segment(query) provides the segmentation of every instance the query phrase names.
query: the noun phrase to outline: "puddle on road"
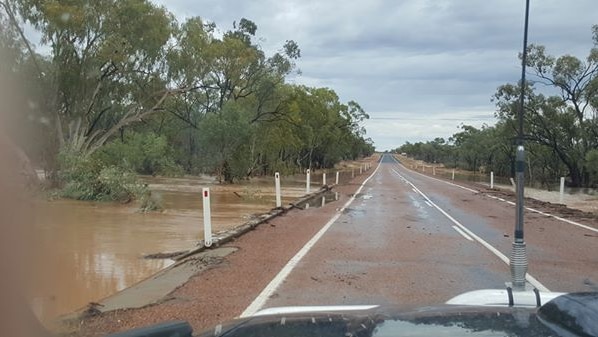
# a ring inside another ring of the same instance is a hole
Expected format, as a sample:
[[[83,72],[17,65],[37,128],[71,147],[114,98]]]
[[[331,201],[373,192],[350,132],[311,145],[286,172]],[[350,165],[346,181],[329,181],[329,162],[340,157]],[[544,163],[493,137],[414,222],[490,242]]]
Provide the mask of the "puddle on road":
[[[38,201],[35,224],[37,253],[31,285],[34,311],[46,324],[59,315],[70,312],[121,290],[149,276],[171,264],[171,260],[150,260],[141,258],[144,254],[179,251],[192,248],[203,235],[201,188],[211,187],[212,222],[214,232],[245,223],[253,214],[267,211],[274,207],[274,185],[272,179],[258,179],[238,185],[219,185],[211,178],[164,178],[142,177],[155,194],[161,197],[165,210],[161,213],[137,213],[137,205],[66,200]],[[283,203],[289,203],[304,194],[304,183],[298,177],[295,181],[282,179]]]
[[[305,209],[314,208],[318,208],[330,203],[338,200],[339,196],[338,192],[330,191],[326,191],[328,192],[324,192],[321,196],[314,198],[306,203],[302,208]]]
[[[345,209],[342,214],[346,214],[350,217],[363,217],[367,213],[365,209],[357,208],[345,208]]]
[[[422,199],[422,202],[421,202],[411,195],[409,195],[409,197],[413,206],[417,211],[418,215],[420,219],[425,219],[429,218],[429,215],[424,206],[426,204],[425,203]]]

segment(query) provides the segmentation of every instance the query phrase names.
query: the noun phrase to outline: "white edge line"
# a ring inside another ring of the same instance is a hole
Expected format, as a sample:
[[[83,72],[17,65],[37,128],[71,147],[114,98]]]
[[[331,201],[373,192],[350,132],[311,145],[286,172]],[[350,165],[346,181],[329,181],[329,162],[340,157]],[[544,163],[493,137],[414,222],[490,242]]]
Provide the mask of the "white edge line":
[[[310,250],[341,215],[346,208],[355,200],[356,195],[360,193],[365,184],[376,174],[382,162],[382,156],[375,171],[367,178],[363,182],[350,199],[345,204],[295,255],[287,263],[254,300],[241,314],[239,317],[242,318],[251,316],[260,310],[270,297],[274,293],[300,261]]]
[[[537,210],[532,208],[526,207],[526,209],[530,210],[530,211],[538,213],[546,216],[551,217],[564,222],[592,231],[598,233],[598,229],[570,220],[557,216]]]
[[[529,207],[525,207],[527,210],[559,220],[569,224],[573,225],[598,233],[598,229],[567,219],[548,213],[543,212]],[[475,190],[456,184],[448,182],[444,180],[439,179],[428,176],[413,170],[409,170],[409,171],[430,179],[434,180],[453,186],[472,192],[477,194],[480,192]],[[510,205],[516,205],[516,203],[497,197],[489,195],[485,195],[494,199],[505,202]],[[407,168],[395,158],[391,156],[395,161],[398,164],[407,170]]]
[[[426,203],[429,207],[434,207],[427,201],[425,201]]]
[[[466,233],[476,241],[480,243],[508,265],[510,264],[509,258],[503,254],[497,249],[481,238],[472,232],[433,202],[422,192],[412,183],[409,184],[417,190],[419,194],[427,200],[440,212],[444,215],[452,222]],[[545,292],[549,292],[548,288],[547,288],[541,283],[527,272],[526,277],[527,281],[539,290]],[[393,170],[397,175],[402,176],[397,171]]]
[[[415,173],[421,176],[434,180],[453,186],[463,189],[476,194],[480,193],[479,191],[468,188],[457,184],[453,183],[440,179],[431,177],[423,174],[414,170],[409,170],[411,172]],[[399,165],[407,170],[408,170],[408,169],[393,156],[391,156],[395,161]]]
[[[461,230],[460,228],[453,225],[452,228],[460,234],[466,239],[470,241],[474,241],[471,237]]]
[[[581,228],[598,233],[598,229],[593,227],[582,224],[571,220],[567,219],[529,207],[525,207],[525,209],[539,214],[544,216],[553,218],[561,221]],[[487,197],[499,200],[507,203],[511,205],[516,205],[515,203],[507,200],[490,195],[486,195]]]

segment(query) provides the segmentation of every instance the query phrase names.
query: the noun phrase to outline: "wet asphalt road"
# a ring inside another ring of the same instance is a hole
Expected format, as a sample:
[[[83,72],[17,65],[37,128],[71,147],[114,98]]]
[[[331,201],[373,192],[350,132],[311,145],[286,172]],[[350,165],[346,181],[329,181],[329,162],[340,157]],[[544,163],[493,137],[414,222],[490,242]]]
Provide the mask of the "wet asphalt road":
[[[307,305],[388,304],[409,308],[441,304],[461,293],[477,289],[504,288],[505,282],[510,281],[509,267],[498,255],[462,231],[456,221],[505,256],[510,255],[515,210],[513,206],[467,189],[460,188],[406,169],[396,162],[390,155],[385,155],[375,173],[348,207],[290,272],[270,296],[263,307]],[[598,283],[598,243],[589,231],[556,220],[533,214],[526,214],[527,241],[530,258],[530,273],[539,281],[541,286],[553,291],[582,291],[595,290]],[[330,203],[327,207],[342,207]]]

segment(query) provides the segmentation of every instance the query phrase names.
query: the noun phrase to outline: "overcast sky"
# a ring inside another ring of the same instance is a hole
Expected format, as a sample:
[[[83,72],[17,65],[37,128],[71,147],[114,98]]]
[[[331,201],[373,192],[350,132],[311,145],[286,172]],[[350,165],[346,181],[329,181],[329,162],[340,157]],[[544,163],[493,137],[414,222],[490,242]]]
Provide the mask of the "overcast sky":
[[[273,0],[255,1],[233,0],[153,0],[171,11],[181,20],[187,17],[198,16],[216,23],[221,30],[231,29],[233,21],[245,17],[258,24],[258,37],[263,48],[269,52],[278,50],[286,40],[295,40],[301,48],[302,57],[298,63],[302,75],[291,80],[296,83],[335,89],[343,101],[357,100],[372,117],[365,125],[378,150],[395,148],[407,141],[415,142],[453,135],[461,123],[479,126],[483,123],[494,124],[494,105],[489,100],[500,84],[518,81],[520,70],[517,56],[522,47],[525,0],[371,0],[367,1],[313,0]],[[566,53],[585,58],[592,46],[591,25],[598,23],[598,2],[594,0],[531,0],[529,42],[545,45],[549,53],[559,55]]]

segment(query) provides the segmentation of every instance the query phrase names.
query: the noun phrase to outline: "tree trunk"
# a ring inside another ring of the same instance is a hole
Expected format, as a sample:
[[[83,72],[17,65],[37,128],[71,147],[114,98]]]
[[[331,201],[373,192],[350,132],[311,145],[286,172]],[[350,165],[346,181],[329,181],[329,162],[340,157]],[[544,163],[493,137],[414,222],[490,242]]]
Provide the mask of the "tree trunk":
[[[581,187],[582,185],[582,175],[579,169],[575,166],[568,166],[571,180],[571,187]]]

